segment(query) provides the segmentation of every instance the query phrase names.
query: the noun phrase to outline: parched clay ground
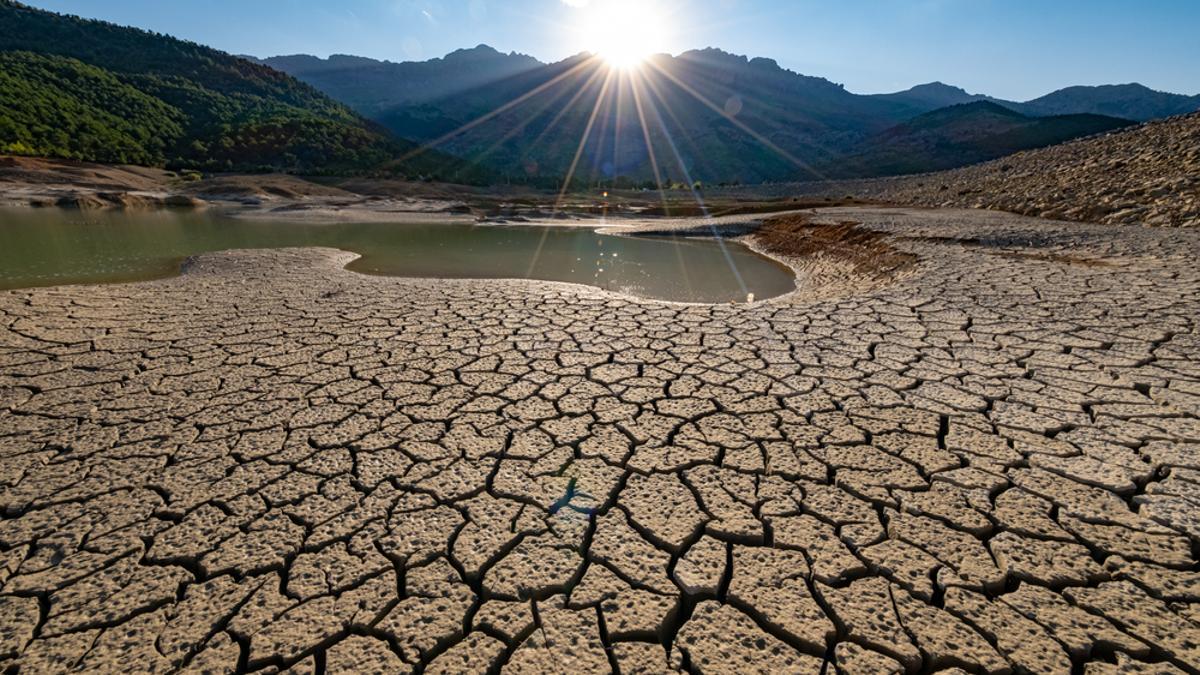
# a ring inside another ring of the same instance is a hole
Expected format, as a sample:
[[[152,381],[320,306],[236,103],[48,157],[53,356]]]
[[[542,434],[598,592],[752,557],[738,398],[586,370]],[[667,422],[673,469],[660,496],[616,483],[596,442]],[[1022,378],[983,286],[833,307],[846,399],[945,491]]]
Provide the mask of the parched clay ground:
[[[71,670],[147,672],[476,672],[499,668],[515,672],[925,672],[1200,672],[1200,281],[1198,232],[1064,225],[992,212],[841,212],[898,236],[895,245],[922,257],[915,270],[887,285],[741,306],[682,306],[632,300],[585,288],[532,282],[419,281],[360,276],[341,269],[348,254],[324,250],[232,252],[202,257],[179,278],[135,284],[0,293],[0,665],[31,673]]]

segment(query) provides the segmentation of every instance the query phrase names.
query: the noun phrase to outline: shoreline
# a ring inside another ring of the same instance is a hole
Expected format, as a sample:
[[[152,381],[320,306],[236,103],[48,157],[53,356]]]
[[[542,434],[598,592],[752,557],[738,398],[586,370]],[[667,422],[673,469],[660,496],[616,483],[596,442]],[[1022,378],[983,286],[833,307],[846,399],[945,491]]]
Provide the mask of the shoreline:
[[[566,194],[521,186],[474,186],[362,177],[306,177],[287,174],[213,174],[206,177],[138,166],[93,164],[49,159],[0,155],[0,206],[102,209],[217,208],[235,217],[329,222],[411,220],[508,224],[598,225],[623,226],[632,219],[658,222],[703,215],[704,210],[721,219],[737,213],[745,216],[843,204],[847,201],[824,198],[805,200],[776,197],[757,198],[747,193],[731,199],[706,190],[699,205],[691,191],[587,190]]]
[[[575,219],[569,220],[531,219],[514,222],[477,221],[465,214],[442,214],[416,211],[402,212],[345,207],[334,210],[273,211],[269,212],[233,207],[213,207],[210,211],[221,216],[252,221],[271,221],[303,227],[319,227],[355,223],[466,225],[475,227],[586,228],[606,236],[631,237],[654,235],[663,231],[663,225],[681,229],[695,229],[703,224],[696,218],[669,219],[658,223],[652,218],[604,219]],[[801,268],[790,261],[755,246],[746,237],[726,236],[725,239],[754,253],[772,264],[786,269],[791,274],[792,286],[786,292],[749,303],[742,301],[685,301],[643,296],[589,283],[549,279],[527,279],[519,277],[461,276],[426,276],[373,273],[345,267],[346,271],[373,277],[434,281],[525,282],[576,286],[610,294],[623,300],[685,305],[758,304],[792,296],[803,287]],[[309,246],[279,246],[263,248],[235,247],[180,256],[172,271],[143,277],[136,275],[103,281],[87,280],[72,282],[38,284],[1,289],[0,292],[20,291],[24,289],[142,283],[185,276],[191,262],[203,256],[232,251],[271,251],[313,248]],[[358,251],[324,246],[352,255],[346,266],[362,256]],[[0,204],[0,216],[5,210],[32,209],[37,207]],[[706,233],[686,236],[710,240],[717,238]],[[45,206],[70,214],[79,210]],[[293,213],[305,214],[301,217],[291,217]]]
[[[913,261],[897,269],[862,264],[850,250],[855,242],[834,240],[798,252],[770,246],[763,238],[763,224],[775,219],[801,219],[805,230],[830,228],[847,219],[867,222],[866,231],[877,231],[881,216],[922,217],[932,222],[952,218],[1003,220],[1006,214],[970,209],[937,209],[875,205],[818,207],[709,217],[644,215],[622,213],[606,216],[576,214],[552,219],[535,205],[529,210],[542,213],[542,218],[513,215],[506,217],[484,217],[449,206],[442,200],[324,197],[274,198],[270,202],[248,203],[245,198],[206,202],[203,208],[227,217],[252,221],[272,221],[314,226],[359,223],[471,225],[481,227],[538,227],[589,228],[601,235],[636,237],[673,236],[710,240],[721,239],[743,247],[792,273],[794,287],[785,293],[752,301],[708,302],[670,301],[624,293],[587,283],[547,280],[525,280],[540,283],[578,285],[630,300],[706,306],[726,304],[754,306],[786,304],[798,298],[815,300],[880,289],[917,271],[928,259],[910,246],[890,246],[899,241],[882,234],[892,252],[907,251]],[[174,274],[101,283],[131,283],[183,276],[191,256],[184,256]],[[0,208],[38,208],[32,204],[15,202],[0,182]],[[415,277],[348,272],[405,279],[451,279],[447,277]],[[1047,225],[1087,227],[1087,224],[1044,221]],[[507,279],[496,277],[469,277],[482,282],[502,282]],[[140,208],[109,206],[105,211],[144,210]],[[162,205],[151,210],[186,210]],[[57,185],[45,187],[50,191],[65,189]],[[92,211],[51,206],[66,211]]]

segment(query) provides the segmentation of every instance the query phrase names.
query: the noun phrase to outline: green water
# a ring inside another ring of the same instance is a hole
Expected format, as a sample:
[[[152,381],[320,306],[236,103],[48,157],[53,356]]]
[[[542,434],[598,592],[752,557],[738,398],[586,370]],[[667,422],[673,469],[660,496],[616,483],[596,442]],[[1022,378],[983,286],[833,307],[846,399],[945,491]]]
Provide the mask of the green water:
[[[162,211],[139,212],[44,209],[4,209],[0,211],[0,288],[136,281],[175,275],[186,256],[227,249],[320,246],[352,251],[362,256],[347,267],[361,273],[408,277],[463,278],[523,278],[580,283],[647,298],[693,302],[745,301],[748,292],[763,300],[794,289],[793,274],[785,267],[734,243],[669,237],[628,237],[597,234],[589,228],[366,223],[323,224],[235,219],[214,212]]]

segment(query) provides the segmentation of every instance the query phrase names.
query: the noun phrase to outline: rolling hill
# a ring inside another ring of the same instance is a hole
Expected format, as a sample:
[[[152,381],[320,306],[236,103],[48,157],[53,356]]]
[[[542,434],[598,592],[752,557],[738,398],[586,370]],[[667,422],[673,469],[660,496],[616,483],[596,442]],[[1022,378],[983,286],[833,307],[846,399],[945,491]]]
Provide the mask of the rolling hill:
[[[184,137],[185,115],[178,109],[132,86],[109,71],[69,58],[25,52],[0,52],[0,98],[5,104],[0,116],[0,152],[82,159],[113,163],[162,164],[174,144]]]
[[[351,172],[371,170],[410,150],[413,144],[401,140],[316,89],[274,69],[197,44],[141,30],[38,10],[10,0],[0,0],[0,127],[0,152],[106,162],[163,165],[211,170],[287,170],[301,172]],[[426,155],[399,170],[432,172],[455,166],[442,155]]]

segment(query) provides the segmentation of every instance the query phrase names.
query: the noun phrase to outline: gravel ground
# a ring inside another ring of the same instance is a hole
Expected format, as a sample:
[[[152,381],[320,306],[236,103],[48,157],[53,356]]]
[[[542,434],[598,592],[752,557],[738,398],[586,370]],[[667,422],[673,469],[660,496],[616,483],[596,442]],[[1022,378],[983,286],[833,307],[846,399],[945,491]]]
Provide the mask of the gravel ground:
[[[1200,672],[1200,273],[1195,264],[1200,232],[1052,223],[993,212],[840,209],[821,217],[858,220],[919,260],[905,274],[863,285],[833,257],[818,262],[806,290],[754,305],[672,305],[543,282],[409,280],[362,276],[341,269],[350,254],[320,249],[227,252],[199,257],[178,278],[134,284],[0,292],[0,666],[31,673],[73,670],[159,672],[477,672],[500,667],[513,672],[848,672]]]
[[[872,201],[919,206],[988,209],[1038,217],[1095,223],[1200,228],[1200,111],[1045,148],[1022,152],[990,162],[937,173],[881,179],[783,184],[706,191],[706,196],[849,197]]]

